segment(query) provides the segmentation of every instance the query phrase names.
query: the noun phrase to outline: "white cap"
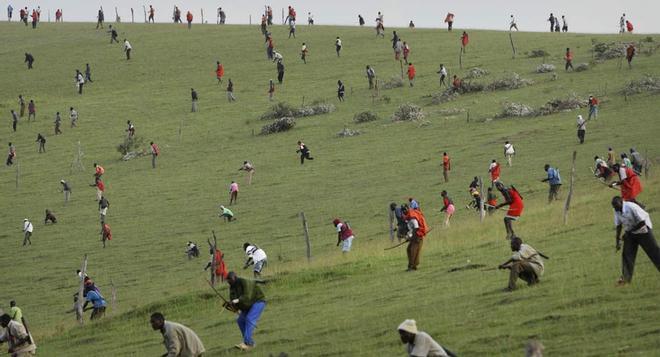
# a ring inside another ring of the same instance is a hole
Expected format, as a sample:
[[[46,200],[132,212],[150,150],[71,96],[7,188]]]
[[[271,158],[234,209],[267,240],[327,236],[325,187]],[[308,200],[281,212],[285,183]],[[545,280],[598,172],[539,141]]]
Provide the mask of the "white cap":
[[[418,332],[415,320],[409,319],[408,319],[404,321],[398,326],[398,330],[408,332],[412,334],[417,334]]]

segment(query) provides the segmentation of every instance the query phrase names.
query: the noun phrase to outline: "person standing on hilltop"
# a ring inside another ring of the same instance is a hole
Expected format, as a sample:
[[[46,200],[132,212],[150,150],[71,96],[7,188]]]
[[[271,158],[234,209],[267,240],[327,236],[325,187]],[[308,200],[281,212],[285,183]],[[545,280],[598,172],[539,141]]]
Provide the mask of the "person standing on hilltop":
[[[508,166],[511,167],[512,165],[512,160],[515,155],[515,149],[512,144],[508,141],[506,141],[504,145],[504,155],[507,161]]]
[[[466,48],[469,43],[469,36],[467,32],[465,31],[464,30],[461,36],[461,44],[463,53],[465,53],[466,52]]]
[[[447,22],[448,29],[447,27],[448,32],[451,32],[452,30],[454,19],[455,15],[452,13],[447,13],[446,17],[444,21],[446,24]]]
[[[509,31],[511,31],[515,28],[516,31],[520,31],[519,30],[517,26],[516,20],[513,14],[511,14],[510,17],[510,26]]]
[[[192,26],[193,16],[193,15],[189,10],[186,15],[187,25],[188,29],[190,30]]]
[[[619,195],[612,198],[611,204],[614,210],[614,223],[616,227],[616,249],[618,252],[621,248],[621,242],[623,239],[622,264],[622,274],[618,282],[619,285],[629,284],[633,276],[638,247],[641,246],[658,271],[660,271],[660,249],[652,231],[653,226],[649,214],[641,206],[634,202],[624,201]],[[624,231],[623,238],[620,234]]]
[[[119,43],[118,38],[118,34],[115,27],[114,29],[112,25],[109,25],[109,27],[108,34],[109,32],[111,36],[110,43],[111,44],[114,42]]]
[[[512,239],[515,235],[512,225],[512,221],[518,221],[523,212],[524,208],[523,198],[513,185],[507,189],[501,181],[495,182],[495,187],[500,191],[505,201],[494,208],[498,209],[504,206],[510,206],[504,218],[504,223],[507,234],[506,239]]]
[[[359,14],[358,17],[358,22],[360,27],[364,26],[365,25],[365,21],[363,17]]]
[[[562,15],[562,32],[568,32],[568,24],[566,19],[564,15]]]
[[[443,168],[443,175],[444,181],[445,183],[449,182],[449,171],[451,171],[451,161],[449,156],[446,151],[445,153],[444,151],[442,160],[444,161],[442,162]]]
[[[553,13],[550,13],[550,18],[549,16],[548,20],[550,23],[550,32],[554,32],[555,26],[556,17],[554,17]]]
[[[99,11],[98,9],[97,20],[96,29],[103,28],[104,17],[104,13],[102,7],[100,7]]]
[[[155,23],[154,17],[155,13],[155,10],[152,5],[149,5],[149,12],[148,23]]]

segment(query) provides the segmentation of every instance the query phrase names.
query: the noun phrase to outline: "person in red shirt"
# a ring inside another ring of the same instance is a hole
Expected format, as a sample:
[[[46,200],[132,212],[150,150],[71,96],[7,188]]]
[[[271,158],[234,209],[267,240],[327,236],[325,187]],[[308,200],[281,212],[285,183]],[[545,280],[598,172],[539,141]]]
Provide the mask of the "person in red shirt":
[[[407,42],[404,41],[403,44],[403,56],[405,63],[408,63],[408,59],[410,51],[410,47],[408,46]]]
[[[443,154],[443,175],[445,183],[449,181],[448,176],[449,172],[451,169],[451,161],[449,156],[446,151]]]
[[[224,67],[222,63],[219,62],[221,61],[217,61],[216,76],[218,80],[218,84],[222,83],[222,78],[224,75]]]
[[[628,32],[632,33],[633,31],[633,24],[629,21],[626,20],[626,28]]]
[[[493,159],[489,167],[488,172],[490,173],[491,181],[492,185],[499,181],[500,177],[501,166],[500,165],[496,160],[497,159]]]
[[[515,187],[511,186],[510,188],[505,187],[503,183],[499,181],[495,183],[495,187],[500,191],[505,201],[494,208],[498,209],[508,204],[509,208],[504,219],[504,223],[507,234],[507,239],[512,239],[515,235],[512,225],[512,221],[517,221],[523,213],[524,207],[523,199]]]
[[[32,28],[35,29],[36,29],[37,24],[38,20],[38,16],[37,11],[33,9],[31,16],[32,18]]]
[[[354,237],[352,230],[347,222],[343,222],[337,218],[333,220],[333,224],[337,231],[337,246],[342,245],[342,253],[345,254],[349,252],[351,248]]]
[[[211,259],[203,270],[207,270],[212,267],[213,264],[215,264],[215,269],[214,274],[216,279],[219,278],[223,281],[227,278],[228,272],[226,265],[224,261],[224,254],[220,249],[216,248],[215,250],[211,247],[209,251],[211,255]]]
[[[465,53],[465,49],[466,47],[469,43],[469,36],[466,31],[463,31],[461,38],[462,49],[463,53]]]
[[[96,200],[99,201],[101,200],[101,196],[102,198],[104,192],[105,186],[103,182],[100,178],[101,177],[95,177],[95,183],[89,186],[97,188],[96,189]]]
[[[452,200],[449,197],[447,191],[443,190],[441,193],[441,195],[443,199],[443,208],[441,208],[441,212],[445,212],[445,219],[444,226],[449,228],[450,224],[450,220],[453,215],[455,211],[455,207]]]
[[[460,79],[457,75],[454,75],[453,78],[452,85],[452,89],[455,91],[453,92],[457,92],[460,90],[462,83]]]
[[[569,67],[572,71],[574,69],[572,64],[573,58],[573,54],[570,48],[566,48],[565,59],[565,70],[568,71]]]
[[[106,223],[103,223],[101,233],[101,240],[103,244],[103,248],[107,247],[106,246],[106,240],[108,241],[112,239],[112,234],[110,226]]]
[[[631,67],[632,69],[631,63],[634,57],[636,52],[634,44],[630,44],[626,49],[626,58],[630,69]]]
[[[105,171],[103,167],[102,166],[97,164],[98,163],[94,163],[95,172],[94,177],[99,178],[103,175]]]
[[[416,74],[416,70],[413,64],[414,63],[409,63],[407,73],[410,87],[413,87],[414,83],[414,79]]]
[[[635,199],[643,189],[638,176],[632,168],[623,166],[617,163],[611,166],[613,170],[619,174],[619,180],[610,184],[610,187],[620,186],[621,196],[624,201],[628,201],[636,203],[641,207],[645,207]]]
[[[150,152],[152,156],[152,168],[155,169],[156,167],[156,160],[160,153],[160,151],[158,145],[156,144],[152,141],[151,143],[150,141]]]
[[[186,18],[188,25],[188,29],[191,29],[193,18],[193,14],[189,11],[188,10],[186,17]]]

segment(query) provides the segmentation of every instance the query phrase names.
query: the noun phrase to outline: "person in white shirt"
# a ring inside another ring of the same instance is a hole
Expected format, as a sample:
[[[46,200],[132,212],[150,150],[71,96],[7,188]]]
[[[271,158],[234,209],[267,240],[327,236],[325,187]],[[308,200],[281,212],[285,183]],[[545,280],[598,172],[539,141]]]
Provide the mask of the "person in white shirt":
[[[189,260],[195,257],[195,258],[199,257],[199,249],[197,245],[193,242],[192,241],[188,241],[186,247],[186,253]]]
[[[273,62],[283,61],[283,56],[278,52],[277,51],[273,51]]]
[[[567,21],[564,14],[563,16],[562,14],[562,32],[568,32],[568,25]]]
[[[443,63],[442,65],[441,63],[439,71],[435,72],[439,74],[440,74],[440,83],[441,87],[443,85],[448,88],[449,87],[445,80],[447,76],[447,70]]]
[[[544,274],[544,267],[543,258],[547,259],[547,257],[529,245],[523,243],[521,238],[514,236],[511,240],[510,247],[513,252],[512,256],[509,260],[498,266],[499,269],[510,269],[509,284],[505,291],[512,291],[516,289],[516,281],[519,278],[527,282],[530,286],[539,282],[539,278]]]
[[[267,263],[267,256],[264,250],[253,244],[245,242],[244,245],[245,252],[247,259],[245,263],[243,268],[245,269],[251,265],[254,265],[253,269],[254,277],[256,278],[260,277],[263,269]]]
[[[340,38],[338,37],[336,37],[336,39],[335,44],[337,57],[341,56],[340,55],[340,52],[342,48],[342,42]]]
[[[614,210],[614,223],[616,227],[616,249],[618,252],[621,248],[621,242],[623,239],[622,264],[622,275],[617,284],[623,285],[631,282],[633,274],[638,247],[641,246],[649,258],[654,264],[659,272],[660,270],[660,249],[653,235],[652,228],[652,223],[649,214],[644,209],[634,202],[625,201],[619,196],[614,196],[611,203]],[[620,234],[624,231],[623,238]]]
[[[508,141],[506,141],[504,145],[504,155],[507,160],[507,162],[508,166],[512,166],[512,161],[513,157],[515,154],[515,150],[512,144]]]
[[[429,335],[426,332],[418,331],[415,320],[407,319],[400,324],[397,329],[399,333],[401,341],[405,346],[407,355],[417,357],[455,357],[456,355],[452,352],[444,348]]]
[[[30,239],[33,232],[33,227],[32,223],[27,219],[29,218],[25,218],[23,224],[23,229],[24,235],[23,246],[27,245],[27,244],[31,245],[31,239]]]
[[[313,14],[312,16],[311,12],[308,12],[308,25],[314,25]]]
[[[124,39],[124,44],[123,49],[124,47],[124,51],[126,54],[127,60],[130,60],[130,56],[132,48],[132,47],[128,40],[126,39]]]
[[[248,161],[244,161],[243,165],[239,168],[239,171],[246,171],[248,175],[247,184],[250,185],[252,180],[253,174],[255,173],[255,169],[253,164]]]
[[[512,14],[510,17],[510,31],[514,28],[517,30],[515,31],[519,31],[517,25],[514,15]]]

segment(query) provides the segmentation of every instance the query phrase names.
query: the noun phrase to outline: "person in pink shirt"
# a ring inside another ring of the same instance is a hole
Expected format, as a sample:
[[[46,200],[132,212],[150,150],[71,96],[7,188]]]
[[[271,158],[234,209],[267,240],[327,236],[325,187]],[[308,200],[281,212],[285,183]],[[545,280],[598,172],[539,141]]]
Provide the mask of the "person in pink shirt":
[[[234,181],[232,181],[229,188],[230,190],[230,205],[233,203],[237,203],[238,193],[239,189],[238,184]]]

